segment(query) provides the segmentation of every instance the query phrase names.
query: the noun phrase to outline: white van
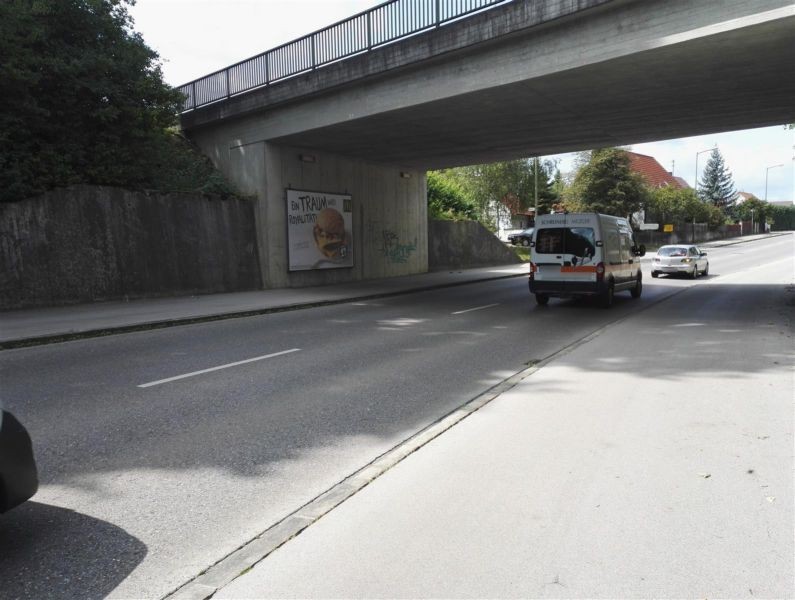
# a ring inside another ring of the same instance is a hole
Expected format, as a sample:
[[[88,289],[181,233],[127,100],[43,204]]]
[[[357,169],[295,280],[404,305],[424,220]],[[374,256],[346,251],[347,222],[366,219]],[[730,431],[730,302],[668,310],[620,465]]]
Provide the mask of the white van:
[[[645,254],[645,247],[636,245],[631,227],[627,219],[595,213],[562,213],[539,216],[535,222],[535,229],[531,249],[529,288],[540,305],[546,305],[551,297],[569,297],[599,295],[604,307],[612,306],[614,293],[621,291],[629,291],[634,299],[640,297],[642,290],[642,272],[639,258]]]

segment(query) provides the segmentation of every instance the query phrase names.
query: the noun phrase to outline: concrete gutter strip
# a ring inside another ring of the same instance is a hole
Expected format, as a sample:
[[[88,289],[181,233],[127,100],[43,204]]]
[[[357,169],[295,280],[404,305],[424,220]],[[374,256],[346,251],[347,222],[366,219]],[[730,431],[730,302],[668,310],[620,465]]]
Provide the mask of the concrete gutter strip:
[[[307,527],[335,508],[410,455],[536,371],[560,354],[559,352],[521,371],[451,412],[392,449],[383,454],[347,478],[343,480],[267,530],[262,534],[218,562],[194,579],[164,598],[170,600],[205,600],[212,597],[217,591],[247,571],[279,547],[300,533]],[[575,345],[585,342],[579,340]]]
[[[354,495],[403,460],[469,416],[548,364],[596,338],[609,328],[637,314],[636,312],[614,320],[552,354],[537,361],[487,390],[441,418],[375,459],[345,479],[341,481],[271,527],[260,535],[223,558],[194,579],[166,596],[161,600],[206,600],[213,597],[216,592],[247,572],[255,565],[281,546],[302,532],[312,524]],[[686,291],[690,288],[680,288],[642,308],[642,312]]]

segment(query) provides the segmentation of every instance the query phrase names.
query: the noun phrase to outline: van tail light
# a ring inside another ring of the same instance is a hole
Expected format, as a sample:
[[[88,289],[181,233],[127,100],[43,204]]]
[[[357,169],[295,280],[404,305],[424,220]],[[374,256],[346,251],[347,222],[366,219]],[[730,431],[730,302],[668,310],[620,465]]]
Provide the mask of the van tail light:
[[[529,278],[530,280],[534,280],[534,275],[537,270],[537,266],[532,262],[529,263],[530,266],[529,269]]]
[[[601,262],[596,265],[596,277],[597,281],[604,281],[605,267],[604,263]]]

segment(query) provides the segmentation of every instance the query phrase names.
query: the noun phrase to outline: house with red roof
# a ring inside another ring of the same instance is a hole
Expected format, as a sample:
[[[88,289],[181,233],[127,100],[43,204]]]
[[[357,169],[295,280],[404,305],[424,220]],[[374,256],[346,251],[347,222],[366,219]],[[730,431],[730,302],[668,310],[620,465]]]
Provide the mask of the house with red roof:
[[[655,188],[668,186],[679,189],[685,189],[689,188],[686,182],[680,177],[675,177],[672,173],[668,171],[653,157],[632,152],[627,151],[630,161],[630,169],[634,172],[640,174],[649,186]]]

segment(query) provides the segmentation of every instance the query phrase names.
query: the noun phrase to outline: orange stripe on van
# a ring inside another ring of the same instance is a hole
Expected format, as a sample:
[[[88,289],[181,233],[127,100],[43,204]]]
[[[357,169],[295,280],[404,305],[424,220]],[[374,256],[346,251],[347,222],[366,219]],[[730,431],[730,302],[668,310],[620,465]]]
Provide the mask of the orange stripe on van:
[[[595,272],[597,271],[596,266],[561,266],[560,273],[584,273]]]

